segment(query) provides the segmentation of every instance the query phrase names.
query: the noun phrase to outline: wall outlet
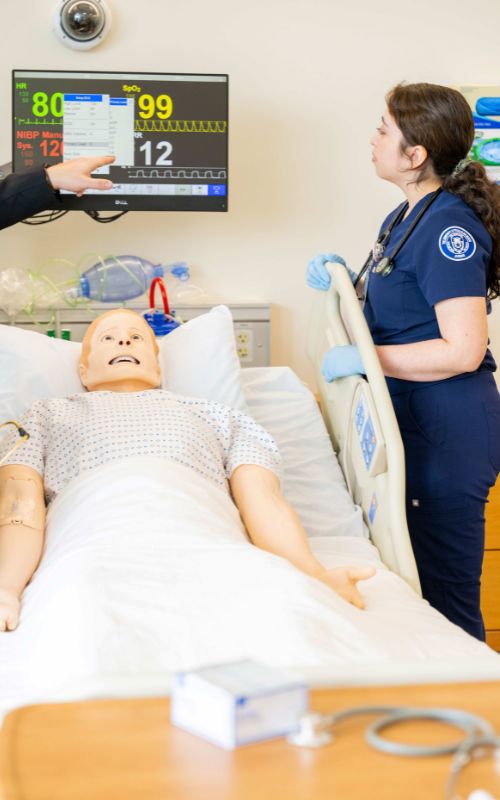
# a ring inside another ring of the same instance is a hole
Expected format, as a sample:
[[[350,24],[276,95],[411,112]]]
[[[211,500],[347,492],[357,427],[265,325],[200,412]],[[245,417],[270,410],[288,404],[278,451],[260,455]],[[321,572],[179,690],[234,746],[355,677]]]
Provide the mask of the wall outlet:
[[[237,327],[235,331],[238,356],[241,362],[252,362],[254,359],[254,354],[253,331],[249,328],[241,328]]]

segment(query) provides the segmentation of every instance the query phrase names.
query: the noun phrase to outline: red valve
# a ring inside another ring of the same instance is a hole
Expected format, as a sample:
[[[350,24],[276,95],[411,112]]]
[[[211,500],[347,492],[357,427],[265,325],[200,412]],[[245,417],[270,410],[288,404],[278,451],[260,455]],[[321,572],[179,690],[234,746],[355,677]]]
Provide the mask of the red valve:
[[[151,283],[149,293],[149,300],[150,308],[153,309],[155,308],[155,298],[154,300],[156,286],[158,286],[160,290],[162,297],[163,301],[164,311],[167,316],[170,316],[170,312],[168,300],[166,287],[161,277],[155,277]]]

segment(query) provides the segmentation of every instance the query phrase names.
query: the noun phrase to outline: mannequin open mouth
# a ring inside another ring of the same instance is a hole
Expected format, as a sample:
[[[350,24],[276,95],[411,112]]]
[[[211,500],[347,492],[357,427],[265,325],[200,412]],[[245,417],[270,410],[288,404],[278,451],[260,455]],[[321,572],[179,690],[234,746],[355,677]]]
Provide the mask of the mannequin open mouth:
[[[138,359],[130,355],[120,355],[112,359],[109,363],[109,365],[113,365],[119,363],[130,363],[134,364],[139,365],[140,363]]]

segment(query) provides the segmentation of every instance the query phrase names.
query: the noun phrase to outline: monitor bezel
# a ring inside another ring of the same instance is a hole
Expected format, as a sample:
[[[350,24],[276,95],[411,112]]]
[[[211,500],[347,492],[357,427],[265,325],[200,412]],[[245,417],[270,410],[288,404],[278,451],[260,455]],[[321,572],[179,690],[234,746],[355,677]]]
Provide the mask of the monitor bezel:
[[[226,212],[228,208],[228,182],[226,182],[226,195],[222,197],[171,195],[154,196],[150,195],[124,194],[119,196],[102,194],[84,194],[80,197],[63,193],[54,196],[54,201],[46,210],[115,211],[181,211]],[[15,76],[19,73],[32,73],[57,75],[70,73],[79,76],[109,75],[126,76],[130,79],[139,76],[173,76],[225,78],[226,105],[228,126],[226,136],[225,154],[228,174],[229,160],[229,77],[227,73],[176,72],[105,70],[39,69],[17,68],[12,70],[11,94],[12,122],[12,168],[15,172],[15,159],[16,131],[14,107],[14,90]]]

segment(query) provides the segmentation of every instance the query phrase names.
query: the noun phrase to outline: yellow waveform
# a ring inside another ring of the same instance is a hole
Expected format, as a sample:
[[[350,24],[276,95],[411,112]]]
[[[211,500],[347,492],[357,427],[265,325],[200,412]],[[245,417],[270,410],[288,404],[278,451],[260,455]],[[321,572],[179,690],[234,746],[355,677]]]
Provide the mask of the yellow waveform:
[[[135,131],[147,132],[204,133],[226,133],[227,129],[227,121],[209,120],[135,120]]]

